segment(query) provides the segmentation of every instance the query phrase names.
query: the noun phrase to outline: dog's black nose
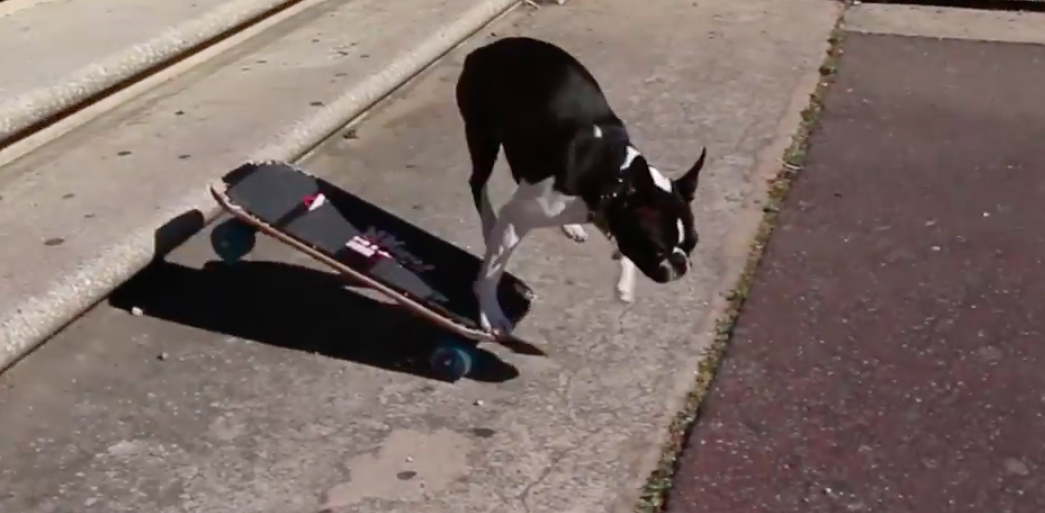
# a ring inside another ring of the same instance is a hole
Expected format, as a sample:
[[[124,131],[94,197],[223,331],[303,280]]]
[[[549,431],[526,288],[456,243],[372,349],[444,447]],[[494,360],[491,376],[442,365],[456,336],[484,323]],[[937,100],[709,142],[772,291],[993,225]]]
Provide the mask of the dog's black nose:
[[[668,257],[669,262],[674,269],[679,272],[684,272],[688,266],[688,256],[681,250],[676,248]]]
[[[688,257],[682,250],[677,248],[660,262],[657,276],[652,278],[660,283],[665,283],[673,281],[680,278],[685,275],[688,269]]]

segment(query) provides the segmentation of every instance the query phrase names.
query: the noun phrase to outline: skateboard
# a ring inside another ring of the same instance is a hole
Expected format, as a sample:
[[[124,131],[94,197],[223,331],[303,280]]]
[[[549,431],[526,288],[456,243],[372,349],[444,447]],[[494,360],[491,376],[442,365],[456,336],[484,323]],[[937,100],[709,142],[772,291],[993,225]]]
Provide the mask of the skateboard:
[[[277,162],[244,164],[210,185],[214,199],[233,217],[215,226],[211,233],[211,243],[219,257],[227,263],[233,263],[248,255],[255,245],[257,232],[261,232],[307,255],[331,268],[348,281],[380,292],[411,312],[440,328],[442,333],[428,358],[433,372],[445,379],[455,381],[469,374],[473,368],[478,344],[486,342],[497,343],[519,353],[543,355],[536,347],[514,336],[498,337],[483,330],[478,321],[478,304],[472,286],[482,263],[478,257],[331,183],[289,164]],[[525,317],[534,298],[533,291],[514,275],[504,273],[498,293],[502,308],[514,325]]]

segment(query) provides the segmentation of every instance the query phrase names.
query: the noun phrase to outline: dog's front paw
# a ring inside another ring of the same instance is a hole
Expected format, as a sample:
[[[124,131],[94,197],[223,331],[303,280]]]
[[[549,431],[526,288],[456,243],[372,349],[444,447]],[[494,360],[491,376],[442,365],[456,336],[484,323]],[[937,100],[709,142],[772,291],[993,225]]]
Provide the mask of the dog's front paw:
[[[585,242],[588,238],[588,234],[582,225],[576,224],[568,224],[561,226],[562,230],[567,237],[576,242]]]
[[[479,308],[479,320],[481,329],[487,332],[500,336],[506,335],[510,333],[513,327],[511,322],[502,309],[497,298],[496,288],[483,281],[479,281],[474,285]]]
[[[485,331],[500,336],[508,335],[512,330],[513,326],[510,320],[496,302],[489,303],[481,302],[479,318],[481,328]]]
[[[634,300],[634,292],[633,287],[630,287],[622,281],[618,283],[616,289],[619,300],[625,303],[632,303]]]
[[[630,303],[634,301],[635,278],[635,268],[633,263],[625,257],[621,257],[620,264],[620,276],[616,286],[616,290],[618,295],[619,300],[626,303]]]

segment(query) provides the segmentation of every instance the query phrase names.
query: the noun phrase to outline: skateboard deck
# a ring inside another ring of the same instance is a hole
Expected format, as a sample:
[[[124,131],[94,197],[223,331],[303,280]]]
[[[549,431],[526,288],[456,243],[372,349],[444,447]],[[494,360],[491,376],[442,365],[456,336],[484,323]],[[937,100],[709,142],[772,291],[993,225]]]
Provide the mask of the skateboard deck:
[[[483,330],[478,321],[478,304],[472,286],[482,263],[478,257],[337,186],[286,163],[246,163],[212,184],[211,190],[216,201],[239,221],[300,251],[323,263],[350,280],[379,291],[416,314],[443,329],[474,342],[495,342],[521,353],[544,354],[534,346],[514,336],[497,337]],[[514,325],[521,321],[529,311],[534,294],[520,279],[506,272],[500,282],[499,295],[502,308]]]

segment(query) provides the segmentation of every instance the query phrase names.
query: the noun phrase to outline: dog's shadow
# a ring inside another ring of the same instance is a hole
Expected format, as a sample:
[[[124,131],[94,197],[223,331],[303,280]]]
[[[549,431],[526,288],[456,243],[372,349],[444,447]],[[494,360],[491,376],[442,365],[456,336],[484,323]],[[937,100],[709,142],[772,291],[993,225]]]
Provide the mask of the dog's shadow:
[[[158,259],[111,295],[109,302],[114,307],[129,311],[136,307],[141,309],[143,315],[275,346],[298,350],[437,380],[429,367],[428,356],[438,338],[447,335],[403,308],[371,299],[346,287],[346,283],[335,274],[278,262],[245,261],[234,264],[212,261],[197,269]],[[469,379],[486,382],[504,382],[519,376],[518,369],[480,347]]]

